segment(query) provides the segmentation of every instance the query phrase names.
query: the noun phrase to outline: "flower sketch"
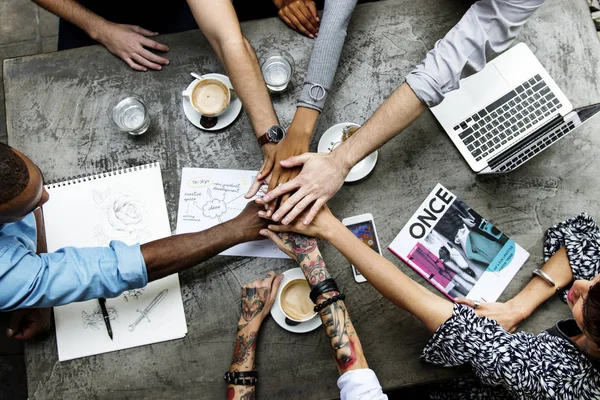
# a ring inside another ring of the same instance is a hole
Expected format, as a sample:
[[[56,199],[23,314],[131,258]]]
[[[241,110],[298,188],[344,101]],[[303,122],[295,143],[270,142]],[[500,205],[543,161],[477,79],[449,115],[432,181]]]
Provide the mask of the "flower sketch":
[[[98,330],[105,326],[104,318],[100,306],[98,306],[89,314],[82,310],[82,320],[84,329]],[[109,316],[109,320],[112,321],[116,320],[118,317],[116,310],[112,308],[108,308],[107,311]]]
[[[143,242],[149,239],[152,234],[145,227],[146,223],[147,213],[143,204],[132,195],[120,192],[112,193],[111,188],[107,188],[104,192],[94,190],[92,194],[93,199],[97,207],[101,209],[104,217],[102,223],[97,225],[93,231],[99,245],[107,245],[110,240],[130,240],[134,242]]]

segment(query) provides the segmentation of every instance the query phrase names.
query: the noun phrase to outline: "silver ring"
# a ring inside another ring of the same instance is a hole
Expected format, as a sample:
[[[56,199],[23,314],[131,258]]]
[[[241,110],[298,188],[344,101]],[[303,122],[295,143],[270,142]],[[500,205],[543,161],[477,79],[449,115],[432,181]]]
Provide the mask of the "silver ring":
[[[474,300],[473,303],[473,307],[474,309],[478,309],[479,308],[481,304],[478,300]]]

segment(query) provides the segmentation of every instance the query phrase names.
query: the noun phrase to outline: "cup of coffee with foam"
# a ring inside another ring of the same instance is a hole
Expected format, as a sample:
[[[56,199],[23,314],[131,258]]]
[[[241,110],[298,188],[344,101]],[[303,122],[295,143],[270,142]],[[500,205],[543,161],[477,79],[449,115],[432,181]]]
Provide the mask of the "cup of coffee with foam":
[[[315,317],[317,314],[314,310],[314,305],[310,297],[310,288],[306,280],[302,278],[300,279],[293,279],[285,283],[279,292],[279,303],[285,316],[291,320],[299,323],[308,321]]]
[[[208,117],[215,117],[223,113],[231,101],[231,92],[227,85],[219,79],[215,78],[203,78],[196,81],[192,86],[182,93],[184,97],[188,97],[193,108],[202,115]]]

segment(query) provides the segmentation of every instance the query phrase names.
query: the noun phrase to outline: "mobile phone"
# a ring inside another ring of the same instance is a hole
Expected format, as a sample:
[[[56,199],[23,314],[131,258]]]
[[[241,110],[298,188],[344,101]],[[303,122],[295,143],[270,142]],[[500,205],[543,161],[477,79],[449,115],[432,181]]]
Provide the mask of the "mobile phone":
[[[380,254],[381,252],[375,226],[373,216],[369,213],[346,218],[341,221],[356,237],[360,239],[373,250]],[[355,281],[358,283],[362,283],[367,281],[365,277],[358,271],[354,265],[351,265]]]

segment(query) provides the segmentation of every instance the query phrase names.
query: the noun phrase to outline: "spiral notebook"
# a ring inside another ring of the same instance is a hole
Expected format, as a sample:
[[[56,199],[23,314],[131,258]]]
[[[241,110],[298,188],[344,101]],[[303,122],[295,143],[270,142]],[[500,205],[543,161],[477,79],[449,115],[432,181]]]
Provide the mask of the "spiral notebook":
[[[144,243],[171,235],[160,166],[158,162],[134,167],[47,184],[45,188],[50,195],[50,201],[43,206],[48,252],[54,252],[64,247],[88,247],[107,246],[113,240],[119,240],[127,244]],[[149,284],[145,288],[129,290],[117,297],[106,301],[113,332],[113,341],[108,335],[98,301],[93,300],[55,307],[54,312],[59,360],[63,361],[118,350],[184,337],[187,333],[187,328],[178,276],[175,274]]]

